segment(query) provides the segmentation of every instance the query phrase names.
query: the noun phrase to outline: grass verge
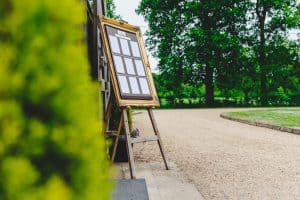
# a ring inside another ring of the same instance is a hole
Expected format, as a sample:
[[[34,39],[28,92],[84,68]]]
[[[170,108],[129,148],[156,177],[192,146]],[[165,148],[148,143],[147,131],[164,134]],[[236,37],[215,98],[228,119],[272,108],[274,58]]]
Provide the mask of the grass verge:
[[[229,116],[230,117],[235,118],[252,121],[255,122],[260,122],[275,125],[277,125],[290,128],[295,128],[300,129],[300,108],[294,108],[296,109],[290,108],[278,108],[276,109],[256,110],[238,112],[234,112],[224,113],[225,116]]]

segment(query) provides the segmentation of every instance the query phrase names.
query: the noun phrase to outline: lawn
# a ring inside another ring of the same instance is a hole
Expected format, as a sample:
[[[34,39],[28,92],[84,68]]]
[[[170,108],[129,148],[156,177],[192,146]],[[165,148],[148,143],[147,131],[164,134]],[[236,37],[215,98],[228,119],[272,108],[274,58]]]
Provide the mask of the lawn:
[[[300,130],[300,108],[279,108],[277,109],[256,110],[255,110],[239,112],[233,112],[225,113],[225,115],[235,118],[243,119],[258,122],[262,122],[270,124],[278,125],[291,128],[299,128]]]

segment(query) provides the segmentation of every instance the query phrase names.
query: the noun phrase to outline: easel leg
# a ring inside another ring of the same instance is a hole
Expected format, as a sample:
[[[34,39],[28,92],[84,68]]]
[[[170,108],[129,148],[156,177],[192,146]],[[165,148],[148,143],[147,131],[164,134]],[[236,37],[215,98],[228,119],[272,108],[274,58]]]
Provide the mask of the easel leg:
[[[123,115],[121,112],[121,115],[117,131],[116,139],[115,139],[113,151],[112,156],[112,162],[114,162],[117,148],[120,134],[123,122]]]
[[[127,151],[128,155],[129,163],[131,178],[134,179],[136,178],[136,174],[134,162],[134,158],[132,146],[131,141],[131,139],[129,127],[127,113],[127,108],[123,108],[122,111],[124,123],[125,130],[125,134],[127,147]]]
[[[157,127],[157,124],[154,117],[153,112],[151,108],[147,108],[148,112],[152,125],[154,131],[156,136],[158,137],[158,140],[157,140],[160,150],[165,166],[166,170],[169,170],[169,168],[165,157],[164,150],[160,135],[159,131]]]

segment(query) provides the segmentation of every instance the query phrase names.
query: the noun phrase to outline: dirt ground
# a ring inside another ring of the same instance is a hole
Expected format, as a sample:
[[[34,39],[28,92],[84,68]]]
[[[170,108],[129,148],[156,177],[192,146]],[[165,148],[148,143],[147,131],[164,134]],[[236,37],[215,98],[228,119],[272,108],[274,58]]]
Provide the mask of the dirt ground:
[[[220,118],[220,113],[242,109],[188,109],[186,110],[158,110],[154,112],[166,151],[167,158],[178,166],[182,171],[186,179],[195,185],[205,199],[271,199],[269,200],[280,199],[288,200],[296,199],[300,199],[300,136],[239,123]],[[155,142],[134,145],[134,150],[137,160],[148,162],[161,160],[157,144]],[[152,134],[151,124],[145,111],[134,111],[134,126],[139,128],[144,135]]]

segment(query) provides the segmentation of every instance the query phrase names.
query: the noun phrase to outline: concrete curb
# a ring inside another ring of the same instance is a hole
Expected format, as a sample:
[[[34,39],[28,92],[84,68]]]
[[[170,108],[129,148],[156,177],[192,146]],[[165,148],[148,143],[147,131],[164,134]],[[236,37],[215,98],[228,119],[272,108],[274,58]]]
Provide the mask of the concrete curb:
[[[265,123],[252,121],[228,116],[224,113],[221,113],[220,116],[222,118],[238,122],[243,123],[250,125],[261,127],[267,128],[284,132],[292,133],[293,134],[300,135],[300,129],[291,128],[283,127],[278,125],[274,125]]]

